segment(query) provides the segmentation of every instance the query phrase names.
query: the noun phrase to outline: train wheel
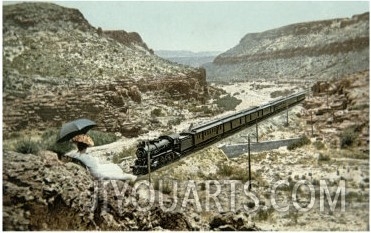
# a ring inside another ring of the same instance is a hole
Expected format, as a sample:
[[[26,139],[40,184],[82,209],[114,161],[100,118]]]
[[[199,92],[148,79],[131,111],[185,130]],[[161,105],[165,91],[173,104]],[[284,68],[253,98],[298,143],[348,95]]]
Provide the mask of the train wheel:
[[[166,165],[167,163],[165,156],[161,156],[160,161],[160,166],[159,164],[160,167]]]
[[[166,153],[166,159],[167,163],[171,162],[172,161],[172,157],[169,152],[167,155]]]

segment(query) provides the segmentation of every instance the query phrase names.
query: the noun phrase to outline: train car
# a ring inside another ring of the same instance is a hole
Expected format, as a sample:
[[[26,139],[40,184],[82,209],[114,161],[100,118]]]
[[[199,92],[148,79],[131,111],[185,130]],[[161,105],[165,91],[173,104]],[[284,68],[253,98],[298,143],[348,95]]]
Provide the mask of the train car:
[[[223,134],[224,130],[223,129],[223,123],[218,119],[210,122],[206,124],[204,124],[195,128],[191,129],[190,133],[193,135],[194,139],[194,145],[197,146],[204,143],[206,141]]]
[[[194,136],[193,134],[185,133],[181,133],[179,136],[179,142],[177,150],[177,152],[182,153],[186,152],[187,151],[193,147],[195,143],[194,142]]]
[[[270,105],[265,105],[267,106],[264,106],[262,110],[263,110],[263,116],[266,116],[270,114],[271,113],[271,109]]]

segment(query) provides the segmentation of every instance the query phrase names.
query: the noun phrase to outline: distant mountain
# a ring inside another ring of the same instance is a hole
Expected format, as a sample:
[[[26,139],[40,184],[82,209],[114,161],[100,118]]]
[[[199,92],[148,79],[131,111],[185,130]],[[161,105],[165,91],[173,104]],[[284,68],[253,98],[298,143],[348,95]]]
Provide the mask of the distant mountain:
[[[155,54],[161,57],[176,63],[190,66],[195,67],[201,67],[203,64],[211,62],[215,59],[215,57],[221,53],[220,51],[211,51],[195,52],[183,50],[157,50],[159,51],[155,51]]]
[[[360,15],[356,15],[351,18],[344,18],[328,20],[308,22],[294,24],[270,30],[260,33],[249,33],[242,38],[239,44],[216,57],[212,63],[204,65],[207,71],[207,80],[213,81],[248,80],[258,78],[287,78],[325,79],[340,75],[347,74],[369,69],[369,12]]]
[[[160,126],[150,122],[151,110],[165,102],[168,107],[167,99],[192,102],[196,105],[205,102],[208,93],[206,83],[205,71],[175,64],[155,55],[142,39],[138,33],[121,30],[111,31],[93,27],[77,9],[67,8],[51,3],[28,2],[3,6],[3,131],[10,132],[33,128],[42,129],[59,126],[64,122],[81,117],[91,118],[97,122],[100,129],[112,132],[119,132],[127,136],[133,136]],[[178,104],[183,108],[187,108],[186,104]]]
[[[161,57],[165,58],[186,57],[210,57],[219,55],[219,54],[223,52],[219,51],[207,51],[195,52],[184,50],[159,50],[155,51],[155,54]]]

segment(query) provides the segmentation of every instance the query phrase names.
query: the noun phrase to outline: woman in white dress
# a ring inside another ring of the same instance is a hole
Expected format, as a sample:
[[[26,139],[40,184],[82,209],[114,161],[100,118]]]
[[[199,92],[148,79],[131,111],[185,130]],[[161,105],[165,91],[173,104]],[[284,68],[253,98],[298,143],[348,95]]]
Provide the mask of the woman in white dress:
[[[93,176],[98,179],[122,180],[129,180],[134,181],[136,180],[136,176],[129,174],[124,173],[120,167],[116,164],[106,161],[101,161],[91,153],[86,152],[89,146],[95,146],[93,141],[88,135],[82,134],[75,136],[71,141],[77,145],[78,151],[70,155],[69,156],[78,160],[82,162],[87,167],[91,174]]]

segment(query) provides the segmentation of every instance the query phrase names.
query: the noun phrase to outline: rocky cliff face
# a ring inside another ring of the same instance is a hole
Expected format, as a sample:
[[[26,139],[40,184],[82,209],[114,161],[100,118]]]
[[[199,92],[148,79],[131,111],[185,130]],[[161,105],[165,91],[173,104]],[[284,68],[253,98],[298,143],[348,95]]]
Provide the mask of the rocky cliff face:
[[[145,42],[144,42],[139,34],[135,32],[129,32],[129,33],[123,30],[108,30],[101,33],[108,36],[127,46],[135,45],[140,48],[142,47],[143,48],[148,51],[152,54],[154,54],[154,51],[151,49],[149,49]],[[100,33],[99,30],[98,33]],[[99,27],[98,30],[100,29]]]
[[[47,127],[60,126],[63,122],[80,117],[87,117],[97,121],[101,129],[114,132],[120,132],[125,135],[134,136],[144,131],[143,127],[150,125],[148,121],[152,108],[169,98],[196,104],[205,102],[207,98],[206,76],[204,71],[174,64],[154,55],[137,33],[128,33],[124,31],[106,31],[92,27],[78,10],[61,7],[50,3],[23,3],[3,6],[3,103],[4,108],[3,127],[5,131],[15,131],[27,128],[34,128],[43,129]]]
[[[212,64],[206,65],[209,80],[244,80],[258,78],[317,78],[321,79],[339,75],[347,74],[368,69],[369,63],[369,13],[365,13],[360,15],[356,15],[351,18],[336,19],[295,24],[259,33],[251,33],[242,38],[239,44],[233,48],[215,58]]]

